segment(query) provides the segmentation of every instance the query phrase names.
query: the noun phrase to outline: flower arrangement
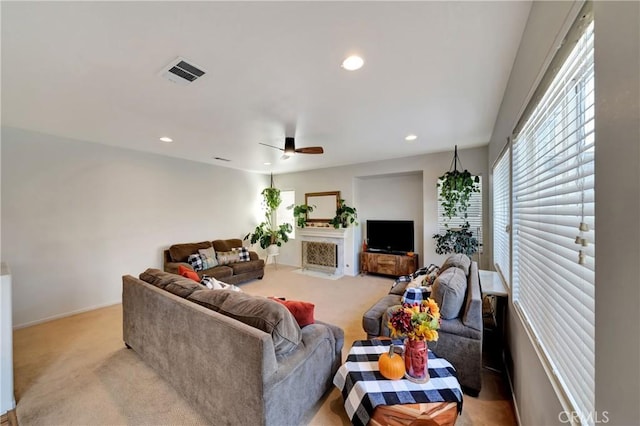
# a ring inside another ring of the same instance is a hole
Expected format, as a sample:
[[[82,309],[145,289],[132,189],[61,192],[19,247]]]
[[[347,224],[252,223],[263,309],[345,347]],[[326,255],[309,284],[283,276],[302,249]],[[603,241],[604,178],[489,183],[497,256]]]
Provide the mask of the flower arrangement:
[[[438,340],[438,334],[437,330],[440,326],[440,315],[439,306],[432,298],[428,298],[420,303],[410,304],[406,303],[401,306],[403,307],[392,314],[388,325],[393,337],[406,337],[411,340],[432,341]]]

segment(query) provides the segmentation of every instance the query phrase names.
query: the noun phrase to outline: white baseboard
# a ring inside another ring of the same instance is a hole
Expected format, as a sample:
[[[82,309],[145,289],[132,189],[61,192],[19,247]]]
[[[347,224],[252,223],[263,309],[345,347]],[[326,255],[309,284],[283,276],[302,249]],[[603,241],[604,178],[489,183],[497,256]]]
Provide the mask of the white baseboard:
[[[14,330],[15,330],[39,324],[47,322],[54,320],[63,318],[90,311],[111,306],[123,303],[120,299],[117,301],[109,302],[104,304],[96,305],[89,307],[64,313],[25,323],[12,326]]]

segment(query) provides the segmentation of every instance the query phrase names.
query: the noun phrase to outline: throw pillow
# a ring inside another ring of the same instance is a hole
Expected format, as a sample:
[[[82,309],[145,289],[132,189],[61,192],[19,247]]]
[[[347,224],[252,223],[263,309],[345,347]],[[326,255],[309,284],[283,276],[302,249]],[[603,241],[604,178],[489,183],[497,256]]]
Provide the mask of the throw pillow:
[[[217,258],[219,265],[226,265],[234,263],[240,262],[240,256],[239,252],[235,251],[229,251],[225,252],[217,252]]]
[[[240,288],[234,285],[225,283],[216,279],[216,278],[204,275],[200,283],[210,289],[217,290],[224,290],[241,291]]]
[[[269,298],[279,303],[284,305],[291,313],[294,317],[296,321],[301,328],[307,325],[314,324],[314,311],[315,305],[308,302],[288,300],[283,300],[279,298],[271,297]]]
[[[216,253],[213,247],[205,249],[198,249],[199,254],[203,257],[203,269],[209,269],[219,265],[216,257]]]
[[[190,264],[194,271],[202,271],[204,268],[204,263],[202,257],[203,256],[198,253],[194,254],[190,254],[186,262]]]
[[[456,253],[458,254],[453,254],[448,257],[440,268],[440,274],[449,268],[454,267],[459,268],[463,271],[465,275],[468,275],[471,263],[471,259],[466,255],[461,253]]]
[[[250,257],[248,248],[244,247],[241,247],[237,248],[232,248],[232,252],[237,252],[239,255],[240,262],[250,261]]]
[[[200,282],[200,278],[198,274],[194,271],[182,265],[179,265],[178,274],[184,277],[189,278],[197,282]]]
[[[411,287],[407,288],[401,299],[401,302],[411,304],[420,303],[425,300],[430,296],[431,289],[426,287]]]
[[[453,267],[446,270],[439,275],[432,286],[432,297],[439,306],[442,319],[451,319],[458,318],[462,309],[465,299],[467,287],[467,278],[462,269]]]

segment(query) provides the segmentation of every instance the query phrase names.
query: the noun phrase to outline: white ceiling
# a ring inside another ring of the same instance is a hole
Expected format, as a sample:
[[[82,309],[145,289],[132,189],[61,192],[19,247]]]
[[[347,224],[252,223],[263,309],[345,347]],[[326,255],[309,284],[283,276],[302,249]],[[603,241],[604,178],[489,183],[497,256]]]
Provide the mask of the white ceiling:
[[[42,2],[2,2],[2,125],[252,171],[281,173],[408,156],[488,144],[530,7],[530,2]],[[172,83],[158,76],[160,70],[179,55],[208,71],[204,77],[185,87]],[[296,136],[296,148],[320,145],[326,150],[324,155],[298,155],[282,161],[280,151],[257,144],[284,145],[284,136]],[[339,67],[343,59],[354,52],[364,57],[365,67],[351,73]],[[174,143],[159,142],[159,136],[172,136]],[[413,132],[419,139],[410,143],[403,138]],[[215,156],[232,160],[221,163]]]

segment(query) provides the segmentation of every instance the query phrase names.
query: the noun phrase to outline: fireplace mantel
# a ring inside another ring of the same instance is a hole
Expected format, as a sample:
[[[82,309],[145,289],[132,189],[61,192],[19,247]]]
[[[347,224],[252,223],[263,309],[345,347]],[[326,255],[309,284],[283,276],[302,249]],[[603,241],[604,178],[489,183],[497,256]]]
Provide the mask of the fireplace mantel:
[[[346,229],[344,228],[320,227],[307,227],[303,228],[298,228],[296,231],[299,235],[307,237],[315,237],[334,238],[345,239],[345,233]]]

